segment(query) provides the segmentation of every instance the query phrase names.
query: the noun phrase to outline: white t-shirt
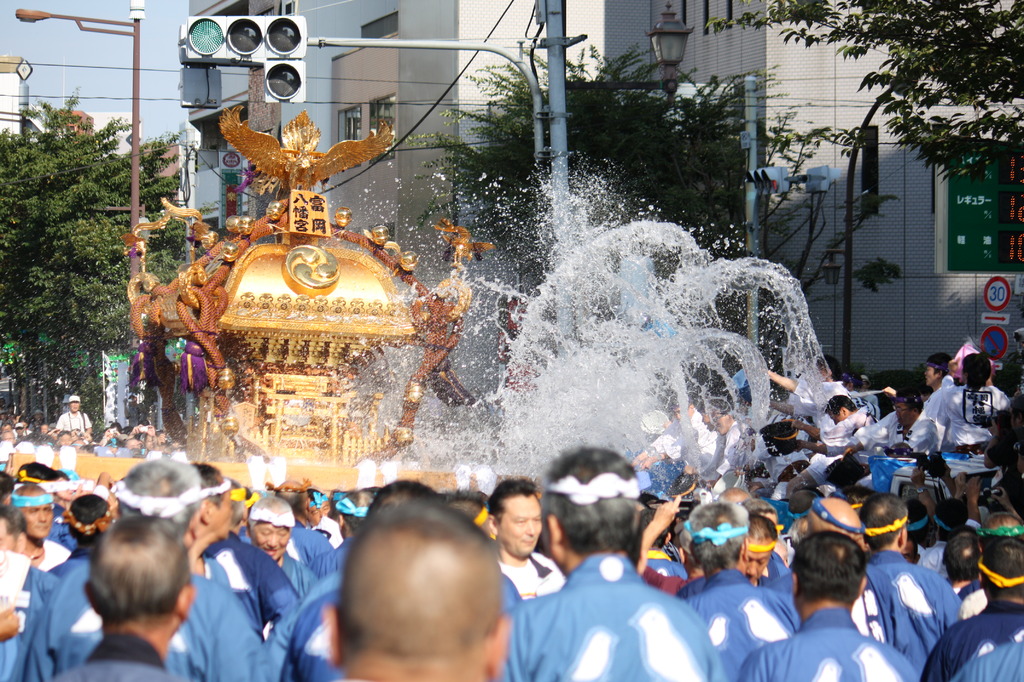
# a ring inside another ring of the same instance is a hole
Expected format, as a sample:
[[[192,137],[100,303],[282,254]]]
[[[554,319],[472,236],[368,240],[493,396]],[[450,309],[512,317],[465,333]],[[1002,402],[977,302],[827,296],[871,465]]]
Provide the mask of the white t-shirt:
[[[515,585],[522,599],[529,599],[557,592],[565,583],[564,577],[556,565],[549,558],[534,552],[523,567],[516,567],[500,562],[499,566],[501,570]]]
[[[900,443],[907,443],[916,452],[933,452],[938,449],[940,441],[935,423],[927,417],[920,416],[909,429],[903,430],[899,423],[896,412],[892,412],[875,424],[859,429],[856,433],[857,439],[867,451],[876,446],[890,447]]]
[[[44,555],[43,559],[38,568],[42,571],[48,571],[65,562],[69,557],[71,553],[66,547],[48,539],[43,542]]]

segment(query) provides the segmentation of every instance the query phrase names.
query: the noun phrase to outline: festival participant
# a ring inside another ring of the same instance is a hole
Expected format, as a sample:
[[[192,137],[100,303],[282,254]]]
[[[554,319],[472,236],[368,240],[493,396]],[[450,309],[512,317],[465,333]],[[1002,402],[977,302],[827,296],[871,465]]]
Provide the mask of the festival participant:
[[[307,503],[310,527],[326,536],[332,548],[337,548],[343,541],[340,524],[327,514],[331,502],[327,495],[320,491],[310,488],[307,492],[309,499]]]
[[[915,682],[919,676],[907,659],[891,647],[859,634],[851,616],[851,609],[865,585],[866,559],[863,550],[847,536],[825,530],[803,540],[796,552],[792,567],[794,574],[794,603],[803,625],[792,638],[763,646],[754,652],[744,661],[737,679],[747,682],[806,682],[825,680],[841,680],[845,682]]]
[[[982,574],[982,587],[988,598],[988,606],[978,615],[950,626],[932,650],[921,678],[921,682],[944,682],[951,679],[968,661],[986,654],[1001,644],[1020,641],[1024,633],[1024,542],[1014,538],[1001,538],[987,546],[978,566]]]
[[[930,651],[949,626],[956,621],[960,601],[947,582],[935,572],[907,562],[900,553],[907,541],[907,506],[899,497],[888,493],[879,493],[866,501],[861,509],[865,538],[871,553],[868,570],[868,584],[877,602],[884,640],[906,656],[917,671],[922,670]]]
[[[75,550],[75,542],[71,536],[63,517],[64,512],[74,496],[78,486],[71,483],[67,474],[38,462],[30,462],[21,466],[16,475],[16,482],[21,483],[34,483],[40,486],[46,492],[54,496],[53,513],[53,522],[49,531],[48,539],[61,545],[69,551]]]
[[[782,404],[772,401],[772,407],[794,416],[812,418],[819,427],[823,428],[833,423],[823,409],[828,400],[837,395],[850,395],[839,379],[842,373],[840,364],[837,359],[827,354],[817,360],[817,367],[819,374],[819,384],[814,388],[806,378],[794,379],[780,375],[772,371],[768,372],[769,379],[775,384],[791,393],[787,402]]]
[[[924,402],[919,390],[912,388],[903,388],[898,391],[892,399],[894,411],[876,423],[858,430],[855,434],[857,442],[846,449],[845,454],[850,454],[865,450],[870,451],[877,447],[890,448],[898,446],[908,447],[912,452],[930,453],[939,449],[939,439],[935,424],[929,419],[922,416]]]
[[[932,517],[938,529],[936,542],[930,547],[921,550],[919,564],[924,567],[936,572],[944,578],[948,577],[943,562],[944,553],[948,539],[953,531],[968,523],[968,508],[961,499],[943,499],[936,504]],[[978,495],[980,491],[980,478],[974,477],[969,495],[973,494],[976,508]]]
[[[310,526],[308,498],[307,492],[311,483],[307,480],[301,483],[294,481],[287,481],[277,487],[267,486],[276,496],[288,502],[292,509],[296,524],[293,529],[288,551],[294,558],[312,568],[313,561],[318,555],[329,554],[333,548],[325,535],[314,530]]]
[[[317,580],[308,567],[288,555],[286,551],[295,522],[290,505],[282,499],[274,497],[266,497],[257,501],[250,511],[248,523],[248,533],[252,546],[263,552],[280,567],[301,599],[308,593]]]
[[[767,580],[777,576],[771,576],[768,570],[769,564],[779,556],[775,551],[778,538],[778,531],[775,523],[763,516],[750,514],[748,522],[748,530],[747,541],[744,548],[740,563],[747,578],[753,586],[759,586],[762,580]]]
[[[90,555],[99,539],[107,530],[114,521],[108,502],[101,497],[93,494],[87,494],[76,498],[64,513],[65,522],[76,545],[66,561],[50,570],[56,577],[62,577],[79,565],[88,563]]]
[[[558,591],[565,582],[563,575],[551,559],[535,551],[541,535],[541,507],[538,488],[532,481],[522,478],[510,478],[502,481],[495,488],[488,502],[491,521],[490,528],[498,544],[499,568],[515,585],[522,599],[529,599]]]
[[[334,498],[333,509],[340,527],[343,540],[356,534],[365,520],[370,505],[374,499],[374,491],[369,489],[338,493]]]
[[[997,412],[1010,409],[1010,401],[1003,392],[991,385],[991,363],[985,355],[978,353],[964,357],[963,364],[965,387],[944,391],[940,402],[936,404],[934,412],[929,405],[928,415],[945,430],[942,450],[963,452],[978,451],[993,437],[990,428],[994,425]]]
[[[28,541],[26,551],[34,566],[43,571],[48,571],[65,561],[70,555],[70,551],[63,546],[49,539],[50,530],[53,524],[53,510],[54,500],[52,494],[45,492],[39,484],[26,483],[18,486],[11,497],[12,503],[25,517]]]
[[[1001,538],[1024,538],[1024,526],[1020,525],[1020,521],[1015,515],[1005,512],[997,512],[990,515],[976,532],[978,536],[982,553],[992,543]],[[980,614],[987,607],[987,596],[984,590],[978,589],[963,598],[958,615],[959,620],[964,620]]]
[[[353,543],[345,542],[330,555],[323,555],[323,558],[333,557],[334,571],[318,582],[298,607],[273,630],[267,644],[267,653],[272,669],[281,669],[280,679],[292,682],[331,682],[339,678],[340,673],[331,660],[329,638],[323,618],[324,608],[335,604],[349,550]],[[440,501],[438,493],[418,481],[398,480],[380,489],[366,513],[366,518],[370,519],[382,511],[419,500]]]
[[[671,521],[663,530],[655,536],[650,542],[641,548],[642,553],[646,555],[646,567],[665,577],[674,576],[683,581],[688,577],[684,564],[674,558],[669,552],[675,554],[674,535]],[[640,521],[641,530],[647,535],[647,531],[660,530],[660,526],[651,526],[661,504],[654,505],[645,502],[641,499],[642,505]]]
[[[949,364],[953,357],[947,353],[939,352],[933,354],[928,357],[925,363],[924,374],[925,383],[932,390],[933,395],[943,387],[946,383],[946,379],[950,374],[950,369]],[[954,383],[951,376],[948,383]]]
[[[948,580],[962,602],[967,597],[972,593],[981,588],[978,564],[981,553],[979,539],[975,530],[969,527],[961,527],[950,534],[943,555],[943,562]]]
[[[790,597],[771,590],[761,590],[753,586],[739,565],[748,545],[748,512],[739,505],[719,502],[700,506],[693,510],[687,523],[693,545],[693,550],[705,571],[706,581],[703,591],[686,601],[705,620],[711,641],[720,654],[727,679],[736,679],[740,666],[748,654],[767,643],[787,638],[793,634],[798,623]]]
[[[751,516],[760,516],[768,519],[776,532],[775,546],[767,564],[767,573],[758,583],[763,586],[785,574],[791,572],[788,566],[789,556],[788,547],[780,534],[784,528],[779,524],[778,511],[768,502],[762,499],[753,498],[744,502],[743,505]]]
[[[54,428],[58,431],[76,431],[85,436],[90,442],[92,439],[92,424],[87,414],[80,410],[81,403],[79,395],[71,395],[68,399],[68,410],[60,415]]]
[[[369,522],[354,544],[346,564],[337,607],[328,613],[334,662],[345,667],[348,679],[375,682],[404,682],[411,679],[426,682],[482,682],[499,678],[507,646],[508,622],[501,609],[501,575],[496,566],[493,546],[474,524],[458,512],[430,503],[414,502],[388,510]]]
[[[85,587],[90,602],[103,621],[103,638],[82,666],[71,669],[55,678],[56,682],[132,682],[139,680],[158,682],[181,682],[181,678],[166,671],[164,666],[173,638],[188,616],[196,595],[196,587],[190,582],[188,554],[170,523],[158,519],[135,517],[119,522],[99,543],[90,561],[89,579]]]
[[[688,467],[697,472],[705,471],[715,452],[718,434],[705,423],[703,416],[691,402],[687,409],[687,420],[696,450],[690,451],[682,425],[682,412],[679,405],[673,406],[673,418],[664,431],[648,448],[634,459],[633,466],[639,470],[650,469],[653,486],[666,492],[674,481]]]
[[[32,566],[24,551],[27,542],[24,516],[15,508],[3,504],[0,508],[0,682],[18,680],[28,640],[45,613],[58,582],[57,578]]]
[[[243,542],[230,530],[234,525],[235,505],[229,493],[234,486],[212,465],[195,463],[204,489],[221,492],[207,496],[202,502],[199,517],[200,523],[209,526],[213,540],[203,554],[204,558],[214,561],[223,569],[227,579],[227,585],[241,601],[256,633],[261,636],[298,602],[298,594],[281,568],[264,552],[250,544]]]
[[[188,619],[181,628],[166,661],[167,668],[171,673],[196,682],[252,682],[263,679],[266,672],[258,636],[253,632],[242,606],[230,590],[193,572],[192,583],[196,589],[196,598]],[[200,502],[206,497],[221,494],[215,490],[203,489],[198,472],[191,466],[170,460],[161,459],[139,463],[115,488],[122,518],[142,516],[163,518],[173,525],[175,536],[183,539],[192,566],[204,566],[201,557],[209,542],[199,525]],[[41,682],[83,663],[101,639],[101,619],[88,603],[84,590],[90,571],[89,566],[80,566],[66,574],[55,591],[44,618],[32,639],[24,674],[24,682]]]
[[[525,602],[516,608],[505,677],[508,682],[577,679],[634,679],[643,670],[649,678],[725,680],[723,669],[700,618],[686,604],[642,583],[634,565],[640,537],[637,505],[638,485],[631,465],[618,454],[604,449],[582,448],[559,456],[548,469],[542,506],[544,526],[554,561],[568,577],[565,586],[557,593]]]

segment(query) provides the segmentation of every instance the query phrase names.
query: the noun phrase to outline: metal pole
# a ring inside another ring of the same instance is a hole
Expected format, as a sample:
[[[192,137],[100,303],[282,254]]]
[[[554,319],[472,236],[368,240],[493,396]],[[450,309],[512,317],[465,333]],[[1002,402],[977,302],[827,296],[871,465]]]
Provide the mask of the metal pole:
[[[141,46],[140,19],[133,19],[133,54],[132,99],[131,168],[130,203],[130,228],[133,229],[141,220],[140,173],[141,160],[140,153],[140,86]],[[130,259],[130,274],[133,278],[139,272],[140,262],[137,256],[133,255]]]
[[[748,142],[747,167],[749,173],[758,168],[758,143],[757,76],[747,75],[744,80],[744,106],[745,126]],[[747,241],[747,252],[754,257],[761,257],[761,241],[758,205],[758,195],[755,184],[748,181],[745,186],[745,216],[748,224]],[[747,323],[749,339],[756,345],[759,337],[758,312],[758,290],[754,289],[748,293]]]
[[[534,151],[537,158],[543,156],[544,144],[544,135],[542,115],[543,111],[543,99],[540,87],[528,64],[511,52],[499,46],[483,43],[442,40],[367,39],[339,38],[308,38],[307,45],[314,47],[344,47],[410,49],[427,49],[490,52],[503,57],[517,67],[527,82],[532,97],[534,118]]]
[[[860,149],[859,142],[855,140],[852,146],[847,172],[846,185],[844,233],[843,312],[842,326],[842,367],[849,367],[851,361],[853,268],[854,196],[855,173]],[[891,91],[891,88],[877,98],[866,114],[858,132],[858,137],[869,124],[882,103],[883,96]]]
[[[548,83],[550,146],[552,165],[552,174],[553,198],[556,208],[565,205],[568,189],[568,154],[566,86],[565,68],[566,64],[565,53],[566,41],[564,19],[564,0],[548,0],[546,16],[548,61]]]

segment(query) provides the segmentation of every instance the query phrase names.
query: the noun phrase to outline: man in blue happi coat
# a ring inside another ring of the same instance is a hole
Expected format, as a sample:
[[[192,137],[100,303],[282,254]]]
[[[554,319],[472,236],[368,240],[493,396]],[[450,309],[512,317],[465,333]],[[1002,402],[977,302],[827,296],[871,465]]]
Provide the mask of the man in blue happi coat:
[[[568,579],[559,592],[522,603],[513,611],[513,628],[505,677],[508,682],[544,682],[570,679],[647,680],[674,679],[722,681],[726,679],[719,657],[707,636],[705,624],[688,605],[643,583],[635,567],[640,542],[638,497],[639,491],[634,472],[626,460],[609,449],[583,448],[560,455],[548,468],[542,506],[549,554]]]
[[[317,583],[300,605],[294,617],[286,619],[275,631],[267,645],[269,657],[274,664],[280,665],[280,678],[282,682],[328,682],[338,679],[340,672],[331,660],[328,634],[323,621],[324,608],[335,602],[345,565],[352,545],[348,540],[357,537],[361,524],[348,524],[348,534],[344,543],[331,554],[336,562],[333,571]],[[438,493],[424,484],[414,481],[395,481],[381,489],[368,508],[359,518],[368,519],[384,510],[419,500],[439,500]],[[342,499],[338,504],[350,511]]]
[[[988,654],[1001,644],[1024,641],[1024,542],[1014,538],[1003,538],[987,545],[979,565],[982,575],[982,587],[988,598],[988,604],[980,614],[952,625],[940,639],[929,657],[921,678],[922,682],[944,682],[951,679],[969,660]]]
[[[196,464],[204,489],[224,491],[208,497],[201,503],[200,522],[209,526],[215,539],[203,554],[205,558],[216,562],[225,571],[229,586],[241,602],[257,635],[261,636],[298,603],[298,594],[280,567],[262,551],[240,539],[231,529],[238,527],[244,515],[245,501],[232,501],[230,491],[239,486],[223,477],[219,470],[207,464]]]
[[[782,640],[791,636],[799,624],[790,597],[773,590],[765,590],[754,586],[738,566],[748,544],[748,511],[738,504],[719,502],[696,507],[686,523],[693,545],[693,551],[705,571],[706,581],[704,591],[686,601],[704,620],[712,643],[719,652],[727,678],[735,680],[744,659],[753,651],[768,643]]]
[[[464,514],[430,501],[415,501],[374,514],[352,544],[339,597],[326,616],[335,663],[345,668],[349,680],[440,682],[469,682],[498,679],[508,638],[508,620],[501,609],[501,577],[492,541]]]
[[[865,528],[865,540],[871,552],[867,574],[869,586],[877,602],[878,620],[884,634],[884,640],[905,655],[919,673],[923,670],[929,653],[949,626],[956,622],[960,601],[948,583],[935,572],[906,561],[901,552],[907,541],[908,509],[903,499],[888,493],[879,493],[867,499],[860,511]]]
[[[188,619],[172,640],[166,663],[169,672],[194,682],[252,682],[269,679],[259,642],[238,600],[229,589],[198,575],[192,575],[196,597]],[[198,521],[200,502],[217,491],[202,488],[198,472],[189,465],[169,460],[154,460],[137,464],[116,488],[122,517],[150,516],[168,519],[188,550],[194,572],[205,567],[201,554],[209,544]],[[89,576],[89,565],[78,567],[62,578],[32,639],[25,668],[24,682],[41,682],[83,663],[101,639],[101,619],[87,601],[84,588]]]
[[[0,610],[0,682],[19,679],[27,648],[39,621],[45,613],[54,590],[59,582],[57,578],[32,566],[25,550],[28,541],[26,535],[26,523],[23,515],[14,507],[2,505],[0,509],[0,563],[5,567],[0,577],[0,593],[6,603]]]
[[[98,544],[90,558],[90,574],[86,589],[90,602],[103,620],[103,638],[84,664],[58,675],[55,682],[181,682],[181,678],[166,672],[164,665],[172,639],[187,616],[195,595],[195,589],[190,580],[189,563],[186,550],[171,524],[159,519],[144,517],[131,517],[119,522]],[[137,589],[125,589],[129,584]]]
[[[95,544],[114,521],[107,501],[98,495],[86,494],[75,499],[69,506],[65,516],[65,522],[76,545],[67,560],[49,571],[55,576],[61,578],[78,566],[87,564]]]
[[[253,504],[249,514],[247,528],[252,547],[264,553],[272,562],[277,564],[289,581],[300,599],[311,590],[317,579],[308,567],[288,554],[287,549],[295,523],[293,512],[287,502],[277,497],[264,497]]]
[[[988,682],[1018,679],[1024,667],[1024,642],[1014,642],[996,647],[992,652],[970,661],[952,678],[952,682]]]
[[[310,485],[308,480],[301,483],[293,481],[288,481],[275,488],[271,488],[276,496],[286,501],[292,509],[295,522],[287,552],[295,559],[306,565],[311,566],[315,558],[321,555],[330,553],[333,549],[326,535],[311,528],[309,517],[308,492]]]
[[[866,555],[850,537],[826,530],[803,539],[797,549],[792,568],[794,575],[794,604],[802,622],[798,632],[789,639],[763,646],[752,653],[743,663],[737,678],[749,682],[807,682],[827,680],[833,682],[915,682],[918,673],[904,656],[891,647],[860,634],[851,617],[851,609],[866,584]]]

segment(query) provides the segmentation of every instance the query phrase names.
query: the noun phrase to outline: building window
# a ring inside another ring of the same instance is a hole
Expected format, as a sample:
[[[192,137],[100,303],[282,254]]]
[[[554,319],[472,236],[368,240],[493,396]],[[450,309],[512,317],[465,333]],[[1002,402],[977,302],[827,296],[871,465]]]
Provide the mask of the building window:
[[[733,0],[726,0],[726,19],[731,21],[734,17],[734,7]]]
[[[395,122],[395,110],[396,98],[394,94],[390,96],[371,101],[369,105],[369,124],[375,133],[381,121],[389,124],[393,129]]]
[[[394,36],[398,34],[398,13],[395,12],[368,23],[361,27],[361,38],[382,38]]]
[[[861,173],[862,203],[862,211],[866,214],[877,214],[879,210],[878,206],[879,184],[879,130],[877,126],[868,126],[863,132],[862,160]]]
[[[294,15],[296,8],[296,4],[295,0],[283,0],[281,4],[281,8],[280,15]]]
[[[709,32],[708,24],[710,17],[710,0],[703,0],[703,34],[708,36]]]
[[[688,17],[688,4],[689,0],[680,0],[679,5],[679,14],[680,20],[685,26],[689,26]]]
[[[339,112],[339,136],[341,141],[348,140],[358,140],[362,138],[362,113],[360,105]]]

